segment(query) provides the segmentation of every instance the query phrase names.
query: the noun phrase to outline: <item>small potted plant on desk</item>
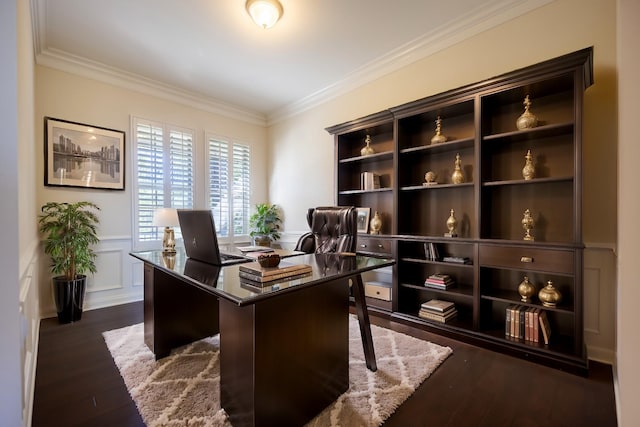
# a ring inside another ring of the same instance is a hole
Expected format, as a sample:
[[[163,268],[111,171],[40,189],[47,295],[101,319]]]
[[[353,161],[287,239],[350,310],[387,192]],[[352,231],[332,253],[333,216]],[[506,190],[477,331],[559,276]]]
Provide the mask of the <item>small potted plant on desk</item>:
[[[281,219],[279,215],[279,208],[275,205],[264,203],[256,205],[256,212],[251,215],[250,220],[250,235],[253,239],[254,245],[263,246],[270,246],[272,241],[274,241],[280,238],[280,234],[279,234]]]
[[[86,272],[96,273],[95,259],[96,255],[91,246],[99,242],[96,232],[96,226],[99,222],[98,217],[91,209],[99,210],[98,206],[90,202],[82,201],[74,203],[67,203],[49,202],[42,206],[42,213],[39,217],[39,230],[44,236],[44,251],[51,259],[51,273],[59,275],[52,278],[55,301],[59,323],[67,323],[77,321],[81,319],[86,283]]]

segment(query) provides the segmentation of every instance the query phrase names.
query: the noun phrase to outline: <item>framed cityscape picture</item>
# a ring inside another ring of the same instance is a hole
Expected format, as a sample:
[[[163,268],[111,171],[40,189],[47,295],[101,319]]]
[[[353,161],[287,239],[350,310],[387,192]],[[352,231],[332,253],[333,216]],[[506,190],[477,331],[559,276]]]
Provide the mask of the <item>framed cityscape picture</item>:
[[[45,164],[44,185],[52,186],[76,187],[115,190],[124,190],[125,176],[125,132],[111,129],[53,118],[45,117],[44,129],[45,141]]]

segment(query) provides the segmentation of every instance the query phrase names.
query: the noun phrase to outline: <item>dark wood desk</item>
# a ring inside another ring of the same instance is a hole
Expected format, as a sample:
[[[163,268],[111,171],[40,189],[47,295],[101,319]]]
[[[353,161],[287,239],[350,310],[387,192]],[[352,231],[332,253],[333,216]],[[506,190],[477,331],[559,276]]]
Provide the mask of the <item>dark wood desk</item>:
[[[368,367],[374,371],[376,367],[360,273],[394,264],[394,260],[350,255],[306,255],[289,258],[287,262],[311,265],[313,270],[310,276],[259,287],[253,286],[239,279],[239,265],[221,268],[188,259],[179,251],[173,259],[167,261],[159,250],[130,254],[144,262],[145,328],[145,342],[158,358],[166,356],[174,348],[220,332],[220,387],[221,403],[234,426],[298,426],[303,425],[339,397],[348,387],[349,354],[348,345],[349,279],[352,283]]]

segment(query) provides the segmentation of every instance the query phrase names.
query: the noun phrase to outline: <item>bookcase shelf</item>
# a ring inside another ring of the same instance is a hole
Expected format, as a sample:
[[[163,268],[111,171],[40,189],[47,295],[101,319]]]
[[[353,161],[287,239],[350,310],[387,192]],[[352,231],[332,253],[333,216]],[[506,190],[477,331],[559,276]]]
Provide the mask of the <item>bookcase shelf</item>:
[[[592,83],[592,48],[588,48],[489,79],[397,106],[372,115],[327,128],[334,137],[336,169],[336,204],[371,208],[382,216],[384,242],[393,242],[393,255],[398,262],[392,269],[392,302],[386,306],[391,315],[433,331],[552,366],[583,374],[587,373],[587,358],[583,338],[582,147],[583,93]],[[514,304],[544,309],[551,327],[550,345],[514,340],[505,336],[505,308]],[[544,307],[535,296],[529,304],[521,302],[517,289],[525,274],[538,289],[551,280],[563,296],[556,308]],[[418,316],[421,304],[431,299],[441,299],[456,304],[456,319],[441,323],[426,320]],[[531,103],[530,112],[537,116],[537,126],[519,131],[515,123],[524,110],[523,100],[528,96]],[[455,286],[445,289],[424,287],[426,277],[444,273],[453,279]],[[381,189],[361,191],[359,183],[362,172],[372,172],[380,176]],[[522,221],[526,209],[533,216],[532,241],[526,241]],[[533,179],[524,179],[523,169],[528,151],[532,156],[535,173]],[[446,237],[447,223],[452,208],[457,222],[456,237]],[[460,159],[464,182],[456,184],[452,178],[457,155]],[[375,153],[367,156],[360,154],[368,135]],[[446,141],[432,143],[438,122]],[[437,184],[423,185],[427,171],[435,173]],[[445,255],[466,263],[442,262]],[[368,245],[372,235],[358,235]]]

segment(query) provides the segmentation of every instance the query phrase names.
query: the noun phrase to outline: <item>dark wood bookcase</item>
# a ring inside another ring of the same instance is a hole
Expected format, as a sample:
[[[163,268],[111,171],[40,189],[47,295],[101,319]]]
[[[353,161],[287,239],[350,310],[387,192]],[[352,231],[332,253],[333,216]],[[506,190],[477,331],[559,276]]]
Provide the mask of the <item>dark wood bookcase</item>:
[[[593,82],[591,47],[480,82],[394,107],[372,115],[327,128],[335,139],[336,187],[336,204],[371,208],[371,213],[378,211],[383,221],[381,236],[359,235],[362,252],[392,255],[398,260],[392,275],[392,299],[384,304],[370,303],[374,308],[385,310],[391,316],[434,331],[552,366],[583,374],[587,373],[587,360],[583,338],[582,158],[583,93]],[[552,335],[548,345],[505,336],[505,309],[514,304],[543,309],[550,320]],[[517,289],[525,275],[539,290],[550,280],[561,293],[562,299],[555,308],[543,306],[536,294],[530,302],[522,302]],[[417,316],[421,303],[434,298],[455,302],[458,315],[447,323],[430,322]],[[434,273],[446,273],[454,279],[456,286],[445,290],[424,287],[425,278]],[[515,123],[524,110],[523,101],[527,95],[531,101],[530,111],[539,119],[536,127],[519,131]],[[363,190],[360,177],[364,171],[380,175],[380,188]],[[534,220],[533,241],[524,240],[523,215],[528,208]],[[522,170],[528,149],[532,155],[535,171],[534,179],[524,180]],[[446,223],[453,208],[457,222],[457,237],[446,237]],[[457,154],[460,158],[464,183],[453,183],[452,175]],[[425,244],[435,245],[440,257],[434,261],[425,257]],[[431,143],[439,117],[445,142]],[[360,155],[368,134],[376,154]],[[425,175],[429,170],[436,175],[435,184],[425,186]],[[445,262],[443,257],[464,258],[467,263]]]

